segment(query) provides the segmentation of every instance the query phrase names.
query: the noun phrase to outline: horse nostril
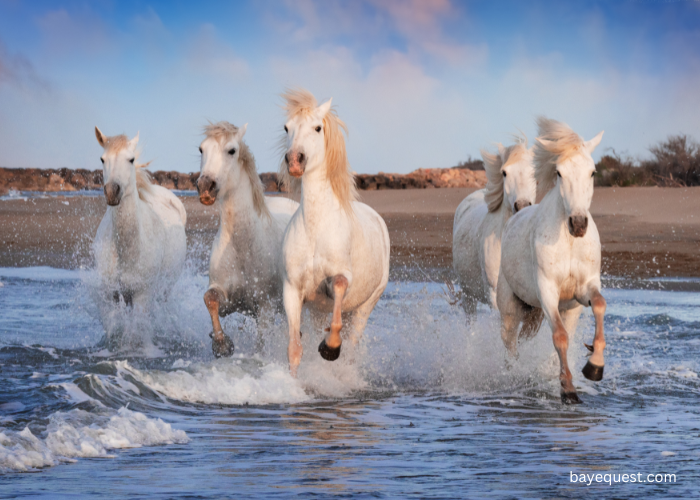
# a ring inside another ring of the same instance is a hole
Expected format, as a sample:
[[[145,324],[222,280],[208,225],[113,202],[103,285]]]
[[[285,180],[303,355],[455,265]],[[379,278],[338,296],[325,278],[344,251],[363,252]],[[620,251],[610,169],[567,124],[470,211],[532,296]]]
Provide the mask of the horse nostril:
[[[532,205],[531,204],[529,201],[517,201],[515,204],[515,211],[516,213],[523,209],[524,208],[525,208]]]
[[[298,156],[298,161],[299,163],[303,163],[305,158],[303,153],[299,153]]]
[[[212,192],[216,190],[216,181],[211,181],[208,191],[212,191]]]
[[[285,161],[286,164],[289,165],[289,153],[286,153],[284,157]]]

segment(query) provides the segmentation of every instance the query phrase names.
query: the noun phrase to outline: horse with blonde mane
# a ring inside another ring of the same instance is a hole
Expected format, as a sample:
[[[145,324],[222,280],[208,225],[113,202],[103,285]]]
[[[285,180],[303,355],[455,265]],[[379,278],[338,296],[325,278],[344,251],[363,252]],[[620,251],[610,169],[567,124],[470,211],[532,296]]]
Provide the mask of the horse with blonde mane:
[[[212,206],[216,201],[220,215],[219,228],[212,247],[209,269],[209,286],[204,295],[204,301],[212,320],[212,349],[215,357],[230,356],[234,353],[234,343],[223,331],[219,318],[237,311],[257,319],[261,307],[271,303],[281,307],[282,288],[281,275],[281,250],[283,233],[292,215],[299,206],[295,201],[280,197],[265,197],[262,183],[258,175],[254,158],[243,138],[247,129],[247,124],[239,128],[226,121],[204,127],[205,137],[199,148],[201,154],[200,177],[196,183],[201,203]]]
[[[182,202],[167,189],[151,183],[148,173],[144,169],[147,165],[136,164],[138,135],[129,141],[125,135],[107,137],[95,126],[96,141],[105,149],[101,159],[103,164],[104,192],[108,208],[97,230],[93,246],[97,269],[102,285],[102,289],[107,291],[109,298],[117,302],[123,301],[128,307],[137,304],[147,305],[151,299],[166,296],[181,274],[185,262],[186,246],[185,226],[186,222],[186,213]]]
[[[501,267],[497,288],[497,301],[502,320],[502,339],[509,353],[516,356],[518,337],[526,339],[536,333],[544,315],[552,330],[554,346],[560,359],[561,400],[566,404],[580,403],[568,365],[567,353],[569,338],[574,334],[583,307],[591,306],[595,317],[595,334],[593,345],[587,347],[592,353],[583,370],[584,377],[594,381],[600,381],[603,375],[605,342],[603,324],[606,303],[600,292],[601,247],[598,231],[589,211],[594,189],[595,165],[591,155],[602,139],[603,132],[586,142],[565,124],[541,116],[537,121],[539,129],[535,152],[535,174],[540,192],[545,194],[540,204],[520,211],[509,220],[503,233]]]
[[[285,153],[279,170],[283,177],[300,179],[301,202],[285,233],[283,246],[284,282],[284,306],[288,320],[289,336],[288,354],[291,374],[295,377],[302,357],[300,322],[303,304],[325,315],[332,311],[331,325],[318,350],[324,360],[333,361],[340,357],[341,345],[342,313],[350,313],[351,319],[349,338],[354,345],[358,344],[369,316],[388,283],[390,242],[386,224],[375,210],[357,201],[354,178],[349,166],[342,131],[347,129],[331,107],[331,99],[320,105],[308,90],[288,90],[283,96],[286,102],[287,119],[283,146]]]
[[[506,223],[513,214],[535,203],[536,193],[532,149],[527,149],[527,140],[524,138],[517,143],[506,148],[499,143],[497,155],[481,150],[488,181],[486,187],[467,196],[456,210],[453,229],[453,266],[461,288],[461,303],[468,316],[476,315],[476,304],[480,301],[497,310],[496,289],[501,258],[501,234]]]

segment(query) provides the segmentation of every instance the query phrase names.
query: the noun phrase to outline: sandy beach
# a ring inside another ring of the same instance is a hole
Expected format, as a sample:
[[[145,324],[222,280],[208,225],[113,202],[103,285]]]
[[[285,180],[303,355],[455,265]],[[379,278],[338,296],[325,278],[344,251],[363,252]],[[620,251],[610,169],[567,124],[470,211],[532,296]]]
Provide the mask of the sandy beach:
[[[629,187],[625,188],[596,188],[591,211],[599,230],[603,247],[603,274],[630,277],[700,277],[700,188]],[[90,265],[90,244],[106,208],[103,196],[58,196],[0,201],[0,266],[47,266],[70,268]],[[452,226],[454,212],[461,200],[475,190],[468,188],[361,191],[361,200],[376,209],[386,219],[392,243],[392,266],[395,271],[404,267],[419,267],[432,270],[449,269],[451,265]],[[216,208],[203,206],[195,196],[183,196],[183,201],[188,213],[187,235],[191,261],[205,270],[210,246],[217,229],[218,219]]]

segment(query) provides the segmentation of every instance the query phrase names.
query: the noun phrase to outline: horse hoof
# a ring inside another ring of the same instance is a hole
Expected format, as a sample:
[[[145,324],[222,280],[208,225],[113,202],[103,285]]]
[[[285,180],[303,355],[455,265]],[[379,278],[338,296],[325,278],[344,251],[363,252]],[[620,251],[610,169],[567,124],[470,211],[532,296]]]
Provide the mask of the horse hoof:
[[[578,396],[576,392],[568,392],[566,393],[562,393],[561,396],[562,403],[567,404],[582,404],[582,402]]]
[[[234,352],[234,344],[230,337],[223,333],[223,340],[219,341],[216,340],[212,332],[210,336],[212,339],[212,350],[215,358],[228,357],[232,356]]]
[[[598,381],[602,380],[603,376],[604,366],[599,366],[595,365],[588,361],[582,370],[583,375],[589,380],[598,382]]]
[[[325,338],[319,346],[318,350],[322,358],[328,361],[334,361],[338,359],[341,349],[341,345],[336,348],[332,348],[326,345]]]

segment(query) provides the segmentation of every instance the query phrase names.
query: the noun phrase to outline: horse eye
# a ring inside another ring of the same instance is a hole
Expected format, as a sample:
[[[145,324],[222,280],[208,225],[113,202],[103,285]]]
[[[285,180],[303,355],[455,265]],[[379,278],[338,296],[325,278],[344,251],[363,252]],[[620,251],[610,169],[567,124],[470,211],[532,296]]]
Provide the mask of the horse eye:
[[[502,174],[504,178],[507,176],[506,172],[504,171],[503,170]]]
[[[592,175],[591,176],[591,177],[595,177],[596,173],[596,171],[593,171]]]
[[[236,149],[234,148],[233,148],[228,151],[229,156],[230,155],[234,155],[236,153]]]
[[[288,128],[285,124],[284,129],[284,130],[287,134],[288,132]]]
[[[105,162],[106,161],[102,158],[100,158],[100,159],[103,165]]]
[[[203,154],[203,151],[201,147],[197,148],[199,149],[200,154]]]
[[[321,126],[317,126],[315,129],[315,131],[320,133],[321,129]]]
[[[558,170],[557,172],[557,176],[560,177],[561,177],[561,174]]]
[[[128,161],[133,164],[135,160],[135,158],[133,158]]]

